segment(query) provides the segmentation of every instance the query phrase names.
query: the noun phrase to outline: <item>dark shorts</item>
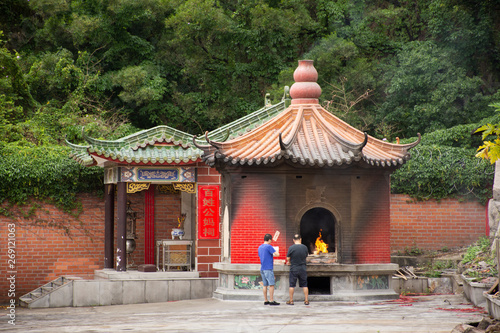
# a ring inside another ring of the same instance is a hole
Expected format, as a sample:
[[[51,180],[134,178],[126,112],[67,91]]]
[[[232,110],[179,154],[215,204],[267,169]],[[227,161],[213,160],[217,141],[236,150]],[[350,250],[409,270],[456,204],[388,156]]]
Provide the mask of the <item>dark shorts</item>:
[[[294,288],[296,285],[297,279],[298,277],[299,283],[299,287],[303,288],[308,286],[307,285],[307,274],[306,269],[302,269],[298,270],[290,271],[289,278],[289,284],[290,288]]]

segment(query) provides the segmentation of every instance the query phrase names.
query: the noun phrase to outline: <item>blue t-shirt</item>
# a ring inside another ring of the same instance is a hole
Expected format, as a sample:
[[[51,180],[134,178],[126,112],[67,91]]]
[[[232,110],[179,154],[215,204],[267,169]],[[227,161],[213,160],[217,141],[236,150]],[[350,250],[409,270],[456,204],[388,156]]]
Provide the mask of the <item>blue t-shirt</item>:
[[[258,249],[258,254],[260,258],[261,264],[261,270],[273,270],[273,254],[276,250],[269,244],[263,243],[265,244],[260,245]]]

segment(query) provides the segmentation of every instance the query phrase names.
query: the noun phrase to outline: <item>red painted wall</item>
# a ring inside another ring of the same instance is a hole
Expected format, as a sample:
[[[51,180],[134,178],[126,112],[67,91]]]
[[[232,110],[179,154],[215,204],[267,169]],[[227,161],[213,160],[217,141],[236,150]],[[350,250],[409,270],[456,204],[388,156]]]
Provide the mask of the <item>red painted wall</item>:
[[[273,236],[278,230],[281,236],[271,245],[279,247],[279,255],[274,259],[285,260],[287,246],[291,245],[291,239],[287,245],[286,240],[286,221],[284,205],[285,201],[285,180],[284,176],[273,175],[251,174],[244,175],[238,174],[234,174],[232,181],[232,211],[230,231],[231,233],[231,263],[260,263],[257,251],[258,247],[264,242],[264,235],[268,233]]]

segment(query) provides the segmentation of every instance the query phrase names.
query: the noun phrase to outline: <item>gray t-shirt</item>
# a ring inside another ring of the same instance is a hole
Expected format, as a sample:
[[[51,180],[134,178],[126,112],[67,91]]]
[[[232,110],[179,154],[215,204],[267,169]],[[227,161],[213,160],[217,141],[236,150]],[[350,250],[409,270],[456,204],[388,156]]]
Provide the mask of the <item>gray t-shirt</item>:
[[[306,267],[306,258],[309,254],[307,246],[303,244],[293,244],[293,245],[289,247],[287,255],[290,259],[290,270],[303,269],[307,268]]]

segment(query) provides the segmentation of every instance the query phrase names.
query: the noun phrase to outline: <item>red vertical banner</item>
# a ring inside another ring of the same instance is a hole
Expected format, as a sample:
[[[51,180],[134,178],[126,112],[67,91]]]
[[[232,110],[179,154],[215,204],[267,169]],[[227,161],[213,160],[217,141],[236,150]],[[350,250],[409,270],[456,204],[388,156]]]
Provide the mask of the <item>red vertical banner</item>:
[[[219,239],[219,220],[220,222],[219,213],[220,204],[219,193],[219,185],[200,185],[198,188],[198,239]]]

